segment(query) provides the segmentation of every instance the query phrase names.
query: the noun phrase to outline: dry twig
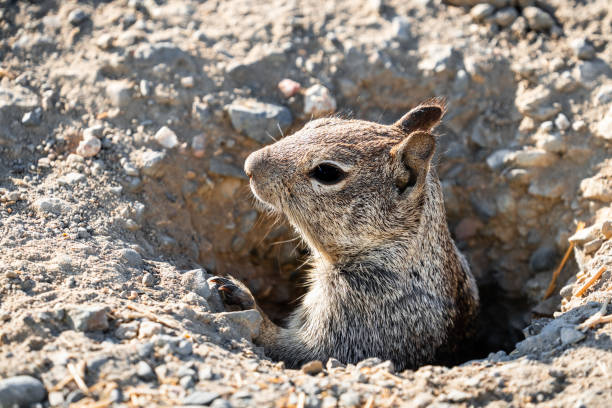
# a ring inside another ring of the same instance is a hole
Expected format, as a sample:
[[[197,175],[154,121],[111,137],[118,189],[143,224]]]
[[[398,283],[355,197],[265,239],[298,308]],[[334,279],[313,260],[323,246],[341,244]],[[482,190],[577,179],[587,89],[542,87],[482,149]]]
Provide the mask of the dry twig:
[[[78,363],[78,367],[70,363],[67,366],[68,370],[72,376],[77,386],[85,395],[89,395],[89,389],[86,384],[83,378],[85,369],[85,363],[82,361]]]
[[[610,297],[603,302],[602,306],[599,311],[579,325],[578,329],[585,331],[593,327],[598,324],[612,322],[612,315],[606,315],[607,311],[607,307],[610,301]]]
[[[142,310],[133,305],[127,304],[127,308],[133,311],[140,313],[144,317],[148,318],[150,320],[161,324],[172,329],[180,330],[180,327],[176,325],[172,322],[170,322],[160,317],[159,317],[152,313],[145,310]]]
[[[305,393],[301,392],[298,397],[298,401],[296,407],[297,408],[304,408],[305,404],[305,401],[306,397]]]
[[[555,287],[556,281],[558,277],[566,263],[574,247],[574,243],[571,242],[561,262],[557,268],[553,273],[551,280],[543,298],[546,299],[552,295],[554,291]],[[577,226],[576,231],[577,232],[584,228],[585,224],[584,222],[579,222]]]
[[[575,295],[576,297],[580,297],[598,280],[606,269],[606,267],[602,266],[594,276],[590,279],[577,291]]]

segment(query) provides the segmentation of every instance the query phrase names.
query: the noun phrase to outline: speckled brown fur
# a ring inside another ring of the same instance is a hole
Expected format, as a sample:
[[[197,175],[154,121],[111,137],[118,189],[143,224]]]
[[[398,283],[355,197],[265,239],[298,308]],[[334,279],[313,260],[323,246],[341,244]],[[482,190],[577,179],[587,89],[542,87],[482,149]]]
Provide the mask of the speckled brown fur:
[[[397,369],[412,368],[451,356],[470,330],[478,309],[478,293],[468,265],[451,239],[446,222],[441,187],[430,162],[437,140],[430,130],[438,124],[445,107],[435,99],[418,106],[393,125],[388,126],[364,121],[333,118],[313,120],[298,132],[251,154],[244,165],[254,194],[270,210],[284,214],[311,250],[312,258],[308,292],[284,329],[265,317],[261,336],[256,341],[264,347],[267,355],[295,367],[314,359],[325,361],[332,356],[346,363],[355,363],[370,356],[393,361]],[[222,289],[227,298],[246,307],[257,307],[249,291],[242,284],[224,279]],[[317,181],[312,170],[322,163],[342,169],[342,180],[327,186]]]

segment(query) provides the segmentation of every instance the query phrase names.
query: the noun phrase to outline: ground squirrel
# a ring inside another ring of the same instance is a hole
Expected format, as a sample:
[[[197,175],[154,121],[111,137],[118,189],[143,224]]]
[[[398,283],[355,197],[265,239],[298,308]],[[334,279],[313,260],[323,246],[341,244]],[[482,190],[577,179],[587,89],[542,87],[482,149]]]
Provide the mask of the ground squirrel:
[[[305,362],[333,357],[345,363],[355,363],[369,357],[391,360],[398,370],[450,359],[472,325],[477,313],[479,298],[476,285],[466,260],[456,247],[447,227],[440,183],[431,162],[437,140],[432,130],[440,121],[445,109],[442,102],[435,100],[420,104],[391,126],[364,121],[328,118],[311,121],[296,133],[251,154],[245,162],[245,170],[255,197],[272,211],[284,214],[310,249],[312,269],[308,276],[308,291],[284,328],[275,324],[262,312],[264,320],[260,336],[255,340],[271,358],[281,360],[291,367],[298,367]],[[212,277],[212,281],[228,304],[237,304],[244,308],[259,308],[247,287],[231,277]]]

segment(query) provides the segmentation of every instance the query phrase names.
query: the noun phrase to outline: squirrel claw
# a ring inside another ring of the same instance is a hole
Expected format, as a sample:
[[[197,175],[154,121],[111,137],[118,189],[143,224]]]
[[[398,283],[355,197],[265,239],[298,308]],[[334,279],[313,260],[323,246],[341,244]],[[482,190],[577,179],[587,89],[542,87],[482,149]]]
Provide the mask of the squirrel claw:
[[[229,305],[236,305],[245,310],[254,308],[255,301],[249,289],[242,283],[232,278],[216,276],[208,279],[208,281],[213,283],[215,288],[218,292],[224,304]]]

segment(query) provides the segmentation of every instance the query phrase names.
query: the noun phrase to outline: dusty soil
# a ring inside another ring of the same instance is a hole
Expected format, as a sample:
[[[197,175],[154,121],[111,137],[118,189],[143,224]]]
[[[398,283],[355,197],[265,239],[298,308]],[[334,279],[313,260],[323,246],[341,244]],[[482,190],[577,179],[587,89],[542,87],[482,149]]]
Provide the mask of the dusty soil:
[[[0,406],[138,406],[171,405],[335,407],[368,406],[607,406],[612,395],[612,326],[607,317],[612,281],[612,125],[612,18],[608,1],[457,0],[300,2],[270,1],[264,6],[247,1],[56,1],[0,2]],[[338,115],[391,123],[424,98],[446,96],[449,110],[441,127],[437,169],[443,184],[449,225],[460,248],[468,256],[481,290],[484,317],[479,349],[458,367],[429,366],[397,374],[389,364],[371,359],[347,368],[334,360],[292,371],[269,359],[250,341],[260,328],[258,313],[225,311],[205,280],[209,274],[231,274],[245,281],[268,312],[280,323],[301,295],[307,252],[282,220],[273,220],[256,209],[242,167],[246,155],[310,120],[311,87],[324,85]],[[568,249],[572,252],[548,299],[543,299],[554,271]],[[301,88],[288,97],[277,86],[285,77],[297,82]],[[588,226],[570,239],[573,234],[580,221]]]

